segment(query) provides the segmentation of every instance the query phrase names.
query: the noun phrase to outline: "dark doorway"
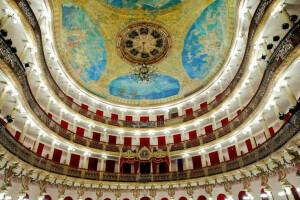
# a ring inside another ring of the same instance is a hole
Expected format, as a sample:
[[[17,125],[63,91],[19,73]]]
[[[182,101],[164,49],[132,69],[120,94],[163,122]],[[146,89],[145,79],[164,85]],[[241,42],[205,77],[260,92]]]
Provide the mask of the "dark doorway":
[[[123,173],[125,173],[130,174],[131,172],[131,164],[127,163],[124,163],[123,166]]]
[[[150,162],[141,162],[140,165],[140,173],[143,174],[150,174]]]

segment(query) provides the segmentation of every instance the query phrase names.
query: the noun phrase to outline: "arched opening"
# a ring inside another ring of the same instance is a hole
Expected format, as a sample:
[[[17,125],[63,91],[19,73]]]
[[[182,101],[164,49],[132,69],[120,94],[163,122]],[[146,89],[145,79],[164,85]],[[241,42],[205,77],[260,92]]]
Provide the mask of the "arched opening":
[[[203,195],[202,195],[198,197],[197,200],[207,200],[207,198]]]
[[[244,200],[244,196],[245,198],[247,196],[245,191],[240,191],[238,195],[238,199],[240,200]]]
[[[68,196],[63,199],[65,200],[73,200],[73,198],[69,196]]]
[[[221,195],[220,193],[217,197],[217,200],[226,200],[226,195],[225,195],[221,193]]]
[[[143,197],[139,200],[152,200],[148,197]]]
[[[187,198],[185,197],[180,197],[179,200],[187,200]]]
[[[44,200],[52,200],[52,199],[50,195],[45,195],[44,198]]]

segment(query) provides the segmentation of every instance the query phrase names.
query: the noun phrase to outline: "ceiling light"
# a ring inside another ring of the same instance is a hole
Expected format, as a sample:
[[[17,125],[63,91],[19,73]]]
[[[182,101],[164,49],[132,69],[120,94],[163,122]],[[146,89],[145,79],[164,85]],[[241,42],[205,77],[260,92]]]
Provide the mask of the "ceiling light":
[[[157,67],[145,64],[140,65],[136,64],[137,65],[132,66],[129,72],[130,79],[135,82],[139,84],[148,84],[153,83],[157,80],[159,76],[159,72]]]

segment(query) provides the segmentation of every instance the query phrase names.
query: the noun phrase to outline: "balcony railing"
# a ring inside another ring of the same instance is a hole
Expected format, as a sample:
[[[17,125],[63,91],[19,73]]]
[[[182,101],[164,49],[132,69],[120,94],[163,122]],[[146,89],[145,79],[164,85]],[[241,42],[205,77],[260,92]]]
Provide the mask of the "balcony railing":
[[[272,55],[267,64],[265,72],[257,91],[248,104],[240,114],[229,122],[228,124],[205,135],[200,136],[195,139],[174,144],[170,144],[163,146],[152,146],[152,147],[165,149],[167,148],[171,151],[181,150],[208,143],[229,133],[241,125],[257,107],[257,106],[263,98],[271,80],[276,70],[289,54],[298,44],[300,40],[300,21],[294,25],[294,26],[282,40]],[[26,99],[32,109],[38,118],[49,127],[52,131],[65,138],[82,145],[103,150],[115,152],[121,151],[123,149],[123,145],[115,144],[109,144],[105,142],[97,141],[83,136],[77,135],[73,132],[63,128],[48,116],[35,99],[31,92],[24,69],[22,64],[16,55],[12,53],[11,49],[6,44],[4,39],[0,37],[0,57],[13,71],[19,79],[18,80],[23,85],[22,89]],[[130,148],[134,150],[134,145]]]
[[[237,158],[214,165],[202,168],[175,172],[155,174],[134,174],[112,173],[101,171],[96,171],[79,168],[76,168],[55,162],[44,157],[38,155],[27,148],[13,137],[9,131],[5,127],[2,120],[0,123],[0,138],[1,136],[0,144],[12,154],[27,163],[35,167],[55,173],[78,178],[83,178],[92,180],[96,180],[128,182],[149,182],[172,181],[203,177],[228,172],[254,163],[262,159],[267,157],[278,150],[296,135],[300,132],[300,109],[295,114],[291,116],[287,122],[270,138],[268,140],[251,151]]]
[[[191,120],[200,116],[212,110],[227,98],[235,88],[243,74],[247,66],[249,58],[250,51],[250,47],[253,42],[253,37],[259,23],[260,23],[261,19],[272,0],[262,0],[256,10],[254,14],[253,18],[249,27],[249,34],[245,52],[241,65],[234,78],[228,86],[222,93],[220,96],[212,101],[206,106],[197,110],[190,114],[186,115],[179,116],[179,117],[161,121],[140,122],[138,121],[128,121],[112,119],[108,117],[99,115],[94,112],[81,107],[81,106],[69,99],[67,95],[62,91],[53,78],[48,68],[44,55],[43,48],[41,31],[37,20],[34,14],[26,0],[14,0],[18,5],[31,25],[34,31],[38,44],[38,50],[39,56],[43,65],[42,68],[47,78],[49,83],[54,91],[61,100],[72,109],[77,112],[87,117],[100,122],[112,125],[124,127],[149,128],[156,127],[160,127],[167,126]]]

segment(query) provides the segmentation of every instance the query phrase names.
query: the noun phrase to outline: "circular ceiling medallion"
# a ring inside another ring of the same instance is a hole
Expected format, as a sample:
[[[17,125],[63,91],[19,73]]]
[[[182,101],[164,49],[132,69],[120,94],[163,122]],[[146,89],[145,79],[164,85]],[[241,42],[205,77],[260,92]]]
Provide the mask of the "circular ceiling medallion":
[[[167,54],[171,47],[171,39],[169,34],[164,28],[159,25],[153,23],[145,22],[141,22],[139,23],[135,23],[130,25],[123,30],[121,32],[118,36],[117,41],[117,48],[119,56],[123,59],[130,64],[154,64],[160,62],[164,58],[165,58]]]

